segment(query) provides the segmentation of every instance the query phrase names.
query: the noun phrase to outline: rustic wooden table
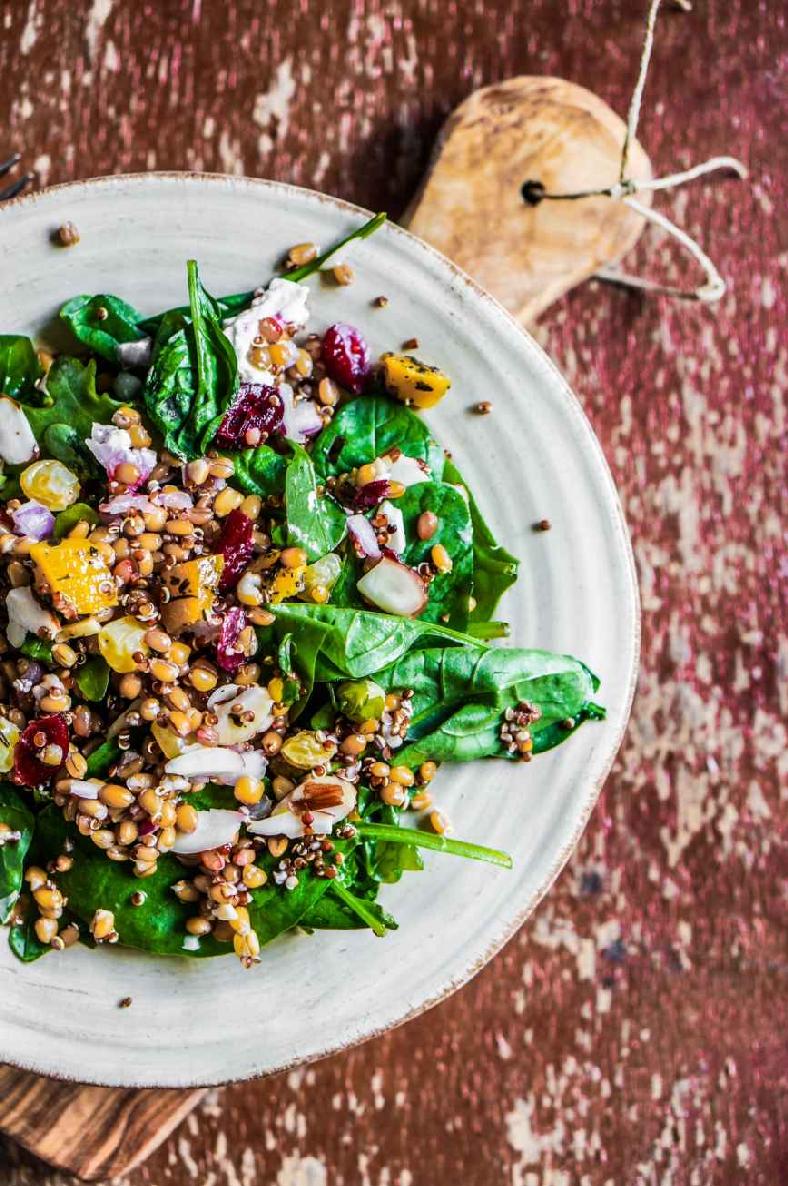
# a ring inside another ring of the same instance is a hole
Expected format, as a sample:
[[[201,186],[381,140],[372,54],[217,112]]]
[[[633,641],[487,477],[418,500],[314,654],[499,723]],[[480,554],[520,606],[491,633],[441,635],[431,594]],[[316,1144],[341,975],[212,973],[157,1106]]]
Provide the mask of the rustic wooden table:
[[[665,4],[640,134],[658,170],[667,171],[713,153],[734,152],[751,165],[752,184],[700,185],[664,202],[712,251],[731,287],[721,305],[711,309],[586,284],[545,315],[538,333],[583,400],[619,483],[637,551],[644,606],[644,667],[628,739],[584,839],[556,887],[527,926],[472,984],[443,1005],[390,1036],[303,1070],[213,1093],[127,1185],[330,1186],[611,1186],[775,1184],[788,1174],[785,915],[781,915],[778,768],[785,748],[778,687],[780,496],[785,337],[778,267],[785,240],[785,99],[776,63],[787,47],[780,0],[696,0],[690,13]],[[638,59],[645,0],[229,0],[6,0],[0,4],[0,149],[19,147],[44,184],[103,173],[151,169],[202,169],[274,177],[322,189],[398,214],[419,179],[440,121],[473,87],[517,73],[559,74],[593,88],[618,110],[625,110]],[[53,1186],[67,1181],[13,1147],[0,1146],[0,1186]],[[648,237],[639,258],[662,272],[673,256],[659,240]]]

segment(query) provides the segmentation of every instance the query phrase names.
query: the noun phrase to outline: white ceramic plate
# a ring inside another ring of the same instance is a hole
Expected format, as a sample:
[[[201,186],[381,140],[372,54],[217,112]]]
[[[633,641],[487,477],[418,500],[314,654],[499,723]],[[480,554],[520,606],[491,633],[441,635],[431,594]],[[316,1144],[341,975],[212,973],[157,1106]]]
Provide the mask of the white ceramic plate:
[[[315,327],[339,320],[359,324],[376,354],[417,336],[420,355],[453,375],[453,391],[427,418],[440,442],[450,448],[499,538],[522,559],[521,578],[503,605],[515,643],[574,653],[600,674],[607,722],[587,724],[565,745],[525,766],[495,761],[441,771],[436,788],[458,836],[512,851],[513,872],[435,854],[426,855],[426,870],[383,890],[382,903],[398,917],[400,930],[379,941],[366,932],[286,936],[264,951],[260,967],[245,972],[233,957],[203,962],[160,959],[118,949],[74,950],[25,966],[16,961],[0,935],[0,1059],[44,1073],[102,1084],[188,1086],[250,1077],[324,1055],[379,1033],[441,1000],[479,970],[525,919],[554,880],[580,836],[619,745],[630,707],[638,657],[638,601],[631,550],[614,485],[597,441],[575,397],[547,357],[500,307],[442,257],[398,227],[389,226],[353,251],[357,282],[338,290],[311,280]],[[148,313],[185,301],[185,259],[197,257],[206,286],[217,295],[265,283],[288,246],[309,239],[326,246],[361,221],[363,212],[345,203],[280,184],[211,176],[146,175],[110,178],[58,188],[0,207],[0,332],[39,332],[66,299],[78,293],[115,292]],[[82,235],[78,246],[67,251],[50,245],[50,233],[70,219]],[[495,410],[485,419],[468,413],[470,404],[490,398]],[[531,523],[546,516],[554,526],[548,534],[532,534]],[[390,298],[385,310],[370,306],[379,293]],[[130,995],[133,1005],[120,1011],[117,1001]]]

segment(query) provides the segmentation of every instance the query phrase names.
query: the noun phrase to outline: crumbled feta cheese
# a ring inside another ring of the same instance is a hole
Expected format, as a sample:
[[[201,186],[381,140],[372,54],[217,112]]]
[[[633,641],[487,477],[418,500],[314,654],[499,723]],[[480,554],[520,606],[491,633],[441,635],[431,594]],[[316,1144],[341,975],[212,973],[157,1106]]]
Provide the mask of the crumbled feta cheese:
[[[259,321],[264,318],[278,318],[284,325],[293,325],[300,330],[306,325],[308,318],[308,290],[305,286],[277,277],[260,296],[254,298],[251,306],[224,324],[224,331],[234,347],[238,361],[238,373],[240,382],[276,385],[276,379],[268,369],[255,366],[249,361],[249,353],[255,339],[259,334]]]
[[[20,647],[28,633],[39,636],[43,633],[48,637],[53,638],[61,626],[57,619],[36,600],[29,586],[11,588],[6,597],[6,608],[9,620],[6,632],[9,643],[14,647]]]

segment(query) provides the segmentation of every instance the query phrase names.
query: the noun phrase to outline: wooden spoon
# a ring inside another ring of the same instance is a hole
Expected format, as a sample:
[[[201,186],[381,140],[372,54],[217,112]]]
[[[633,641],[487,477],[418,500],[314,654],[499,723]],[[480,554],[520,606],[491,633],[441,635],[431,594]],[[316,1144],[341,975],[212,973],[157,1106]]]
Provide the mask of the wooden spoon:
[[[622,202],[605,196],[527,206],[520,191],[525,180],[539,180],[548,192],[563,193],[607,186],[618,180],[625,124],[608,105],[587,89],[557,78],[519,77],[475,91],[452,113],[441,131],[428,171],[402,222],[440,250],[488,290],[524,324],[530,323],[552,302],[605,265],[617,262],[636,242],[645,220]],[[631,146],[627,176],[642,180],[651,177],[650,161],[636,140]]]

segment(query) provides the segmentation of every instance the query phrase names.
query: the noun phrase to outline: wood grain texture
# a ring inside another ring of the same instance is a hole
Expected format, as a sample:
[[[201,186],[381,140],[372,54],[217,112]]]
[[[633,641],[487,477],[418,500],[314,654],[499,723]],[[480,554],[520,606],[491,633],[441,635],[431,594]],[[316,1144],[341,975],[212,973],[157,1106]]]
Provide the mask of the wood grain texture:
[[[539,181],[547,193],[572,193],[610,186],[618,180],[626,124],[597,95],[566,80],[534,76],[516,78],[474,91],[451,115],[442,129],[420,190],[402,218],[405,225],[467,271],[527,327],[559,298],[606,265],[613,265],[635,245],[645,225],[645,219],[622,202],[603,197],[561,202],[546,200],[534,208],[520,198],[524,180]],[[651,177],[650,161],[635,139],[629,151],[628,177],[642,181]]]
[[[125,1186],[498,1186],[775,1186],[788,1173],[784,841],[778,777],[786,746],[778,664],[785,610],[778,583],[786,349],[779,254],[785,243],[785,98],[778,60],[786,51],[784,6],[765,0],[697,0],[692,13],[664,12],[640,132],[656,172],[735,150],[751,166],[752,184],[699,185],[659,202],[712,249],[731,289],[715,309],[641,298],[592,283],[575,290],[543,318],[539,335],[584,402],[619,483],[639,562],[644,604],[643,672],[629,738],[574,860],[530,923],[473,983],[439,1008],[383,1039],[300,1071],[210,1094],[160,1150],[123,1180]],[[627,0],[352,0],[217,4],[196,0],[15,0],[0,6],[0,129],[48,181],[145,168],[204,168],[271,176],[315,186],[397,215],[412,197],[443,119],[474,87],[519,74],[558,75],[589,87],[622,113],[635,78],[644,5]],[[0,1146],[0,1186],[65,1186],[71,1180],[11,1146]],[[649,230],[635,256],[666,272],[676,256]]]
[[[77,1168],[81,1177],[87,1180],[115,1177],[145,1160],[204,1096],[204,1091],[119,1090],[75,1085],[51,1080],[9,1067],[0,1067],[0,1123],[4,1131],[54,1167],[71,1171]]]

